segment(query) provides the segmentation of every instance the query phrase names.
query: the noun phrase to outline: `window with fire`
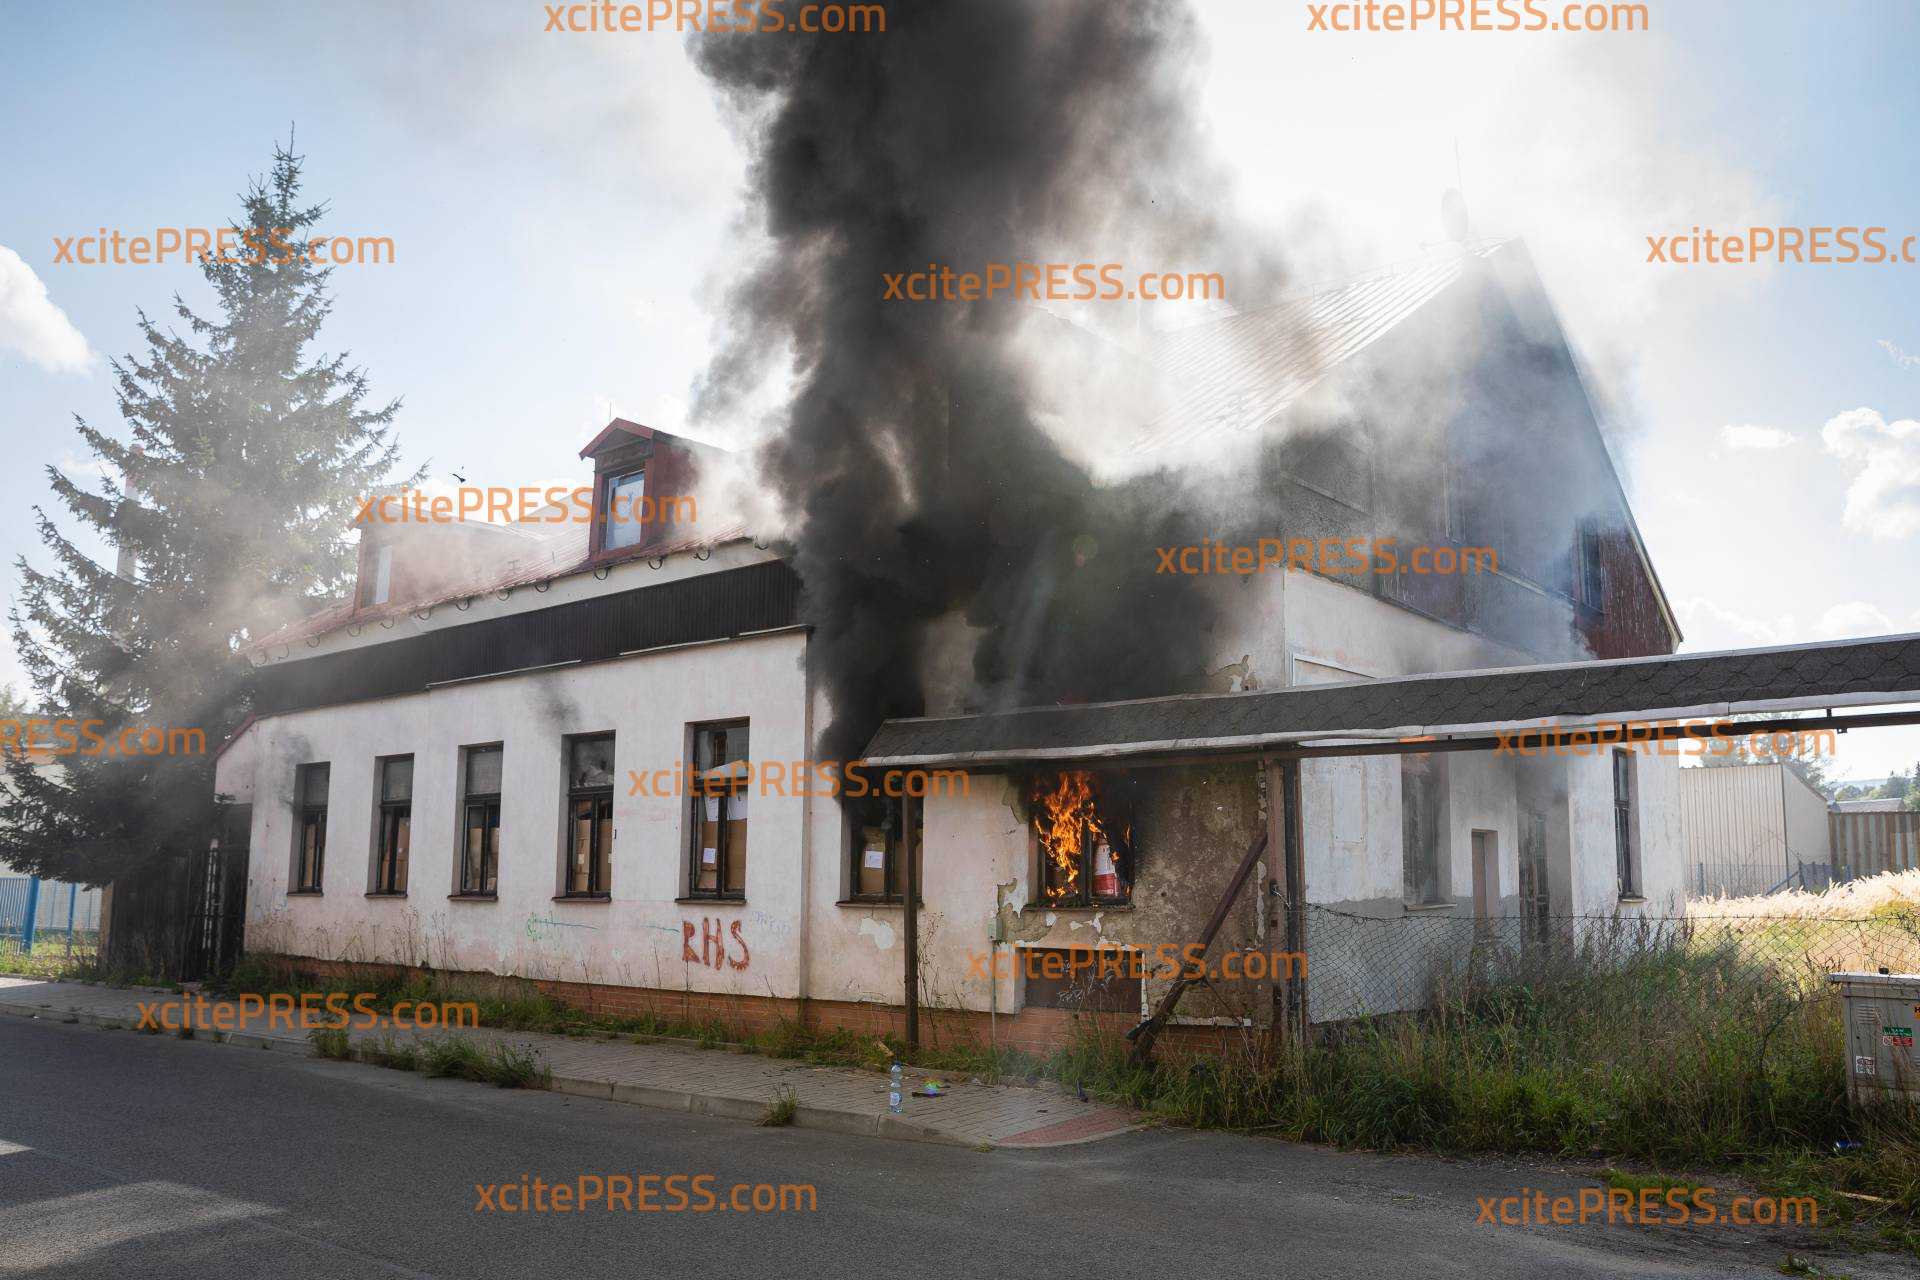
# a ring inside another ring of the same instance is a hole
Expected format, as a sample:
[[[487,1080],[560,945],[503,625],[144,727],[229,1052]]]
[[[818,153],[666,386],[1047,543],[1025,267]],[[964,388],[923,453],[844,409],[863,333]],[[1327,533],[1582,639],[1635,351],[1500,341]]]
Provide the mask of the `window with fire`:
[[[1038,904],[1050,907],[1129,905],[1136,874],[1136,853],[1133,841],[1134,783],[1127,776],[1084,770],[1066,770],[1035,775],[1028,785],[1030,825],[1037,862]]]

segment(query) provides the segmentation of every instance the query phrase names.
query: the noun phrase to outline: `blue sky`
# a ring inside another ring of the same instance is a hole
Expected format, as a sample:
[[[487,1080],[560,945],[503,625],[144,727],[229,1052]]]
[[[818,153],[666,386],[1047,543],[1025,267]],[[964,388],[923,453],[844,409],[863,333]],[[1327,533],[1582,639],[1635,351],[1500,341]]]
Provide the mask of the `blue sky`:
[[[1525,235],[1571,333],[1618,409],[1616,448],[1643,531],[1693,650],[1920,630],[1920,357],[1920,278],[1920,266],[1672,267],[1646,263],[1646,235],[1752,224],[1877,225],[1919,233],[1920,6],[1896,0],[1811,5],[1760,0],[1648,0],[1651,32],[1602,35],[1308,33],[1305,5],[1280,0],[1196,0],[1211,50],[1196,93],[1237,181],[1230,198],[1288,252],[1303,282],[1409,257],[1439,237],[1438,196],[1460,170],[1477,233]],[[689,386],[709,353],[715,293],[754,229],[740,225],[741,149],[673,35],[554,35],[535,0],[397,5],[0,5],[0,423],[0,554],[38,556],[30,508],[48,499],[42,466],[85,467],[70,416],[117,424],[104,356],[136,349],[135,307],[163,314],[174,291],[203,306],[207,291],[191,267],[56,265],[52,240],[107,227],[220,226],[294,124],[311,195],[332,202],[327,232],[393,236],[397,263],[340,267],[326,347],[352,350],[380,396],[404,396],[398,427],[409,460],[495,484],[573,479],[574,453],[610,410],[668,429],[685,428]],[[1861,777],[1920,760],[1920,730],[1850,735],[1839,770]],[[699,425],[697,434],[739,443],[761,428],[748,422]],[[0,652],[0,679],[18,679],[11,652]]]

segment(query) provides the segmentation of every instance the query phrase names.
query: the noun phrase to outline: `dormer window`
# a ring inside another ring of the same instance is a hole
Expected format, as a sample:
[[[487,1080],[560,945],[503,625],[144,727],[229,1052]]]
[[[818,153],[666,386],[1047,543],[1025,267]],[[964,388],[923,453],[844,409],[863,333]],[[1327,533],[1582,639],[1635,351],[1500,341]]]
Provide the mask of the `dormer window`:
[[[392,545],[382,545],[372,551],[361,582],[360,605],[366,607],[387,603],[390,596],[392,557]]]
[[[608,549],[637,545],[643,540],[645,508],[645,470],[639,469],[611,477],[605,487],[605,508],[601,516],[605,526],[602,547]]]

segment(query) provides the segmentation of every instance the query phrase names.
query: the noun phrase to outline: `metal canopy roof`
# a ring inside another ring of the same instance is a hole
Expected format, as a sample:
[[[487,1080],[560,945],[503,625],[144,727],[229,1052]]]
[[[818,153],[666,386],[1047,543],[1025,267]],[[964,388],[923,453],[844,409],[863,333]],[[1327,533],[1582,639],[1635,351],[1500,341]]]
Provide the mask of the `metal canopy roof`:
[[[1711,718],[1740,714],[1920,703],[1920,633],[1792,646],[1419,675],[1220,695],[1195,695],[940,718],[900,719],[885,721],[866,749],[873,766],[986,764],[1304,747],[1431,737],[1437,739],[1555,726],[1593,725],[1628,720]],[[1920,711],[1876,720],[1920,720]]]

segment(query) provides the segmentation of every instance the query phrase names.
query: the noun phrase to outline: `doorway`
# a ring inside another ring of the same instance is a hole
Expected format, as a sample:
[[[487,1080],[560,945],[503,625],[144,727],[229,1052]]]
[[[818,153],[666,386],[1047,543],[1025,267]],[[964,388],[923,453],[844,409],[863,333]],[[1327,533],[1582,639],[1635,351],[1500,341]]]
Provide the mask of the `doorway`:
[[[1495,832],[1487,830],[1473,830],[1472,835],[1472,889],[1474,913],[1477,922],[1489,921],[1499,915],[1500,895],[1497,837]]]

